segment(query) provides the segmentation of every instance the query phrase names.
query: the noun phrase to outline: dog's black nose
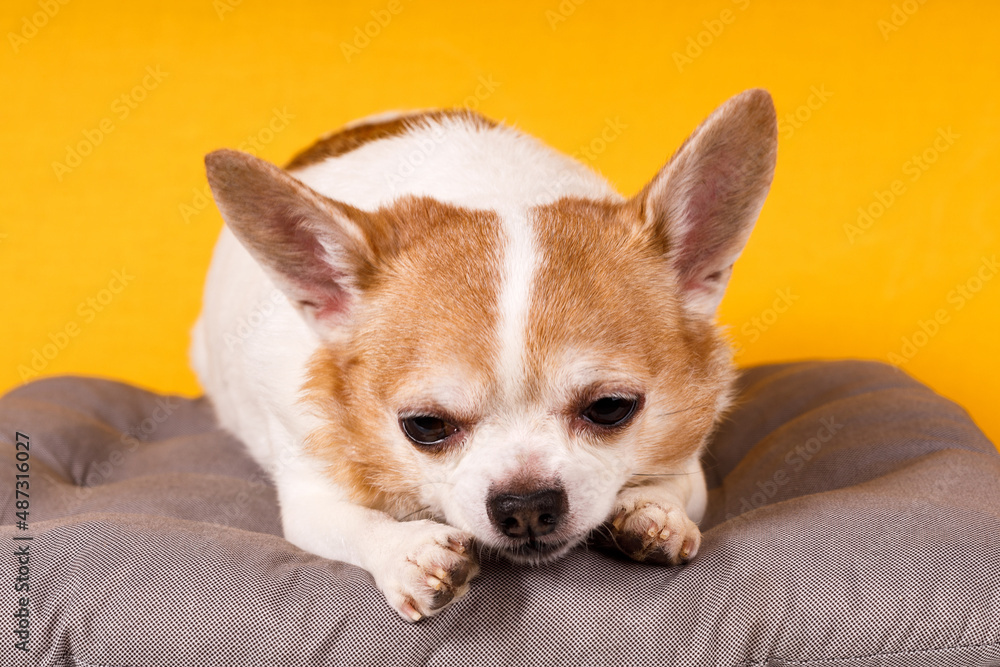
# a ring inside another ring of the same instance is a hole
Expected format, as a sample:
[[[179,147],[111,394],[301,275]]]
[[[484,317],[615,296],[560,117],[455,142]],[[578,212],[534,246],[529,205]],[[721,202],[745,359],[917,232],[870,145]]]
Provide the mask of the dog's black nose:
[[[497,493],[491,494],[487,501],[488,516],[501,533],[512,538],[526,538],[531,539],[552,533],[558,526],[568,507],[567,496],[562,488],[552,488],[525,494]]]

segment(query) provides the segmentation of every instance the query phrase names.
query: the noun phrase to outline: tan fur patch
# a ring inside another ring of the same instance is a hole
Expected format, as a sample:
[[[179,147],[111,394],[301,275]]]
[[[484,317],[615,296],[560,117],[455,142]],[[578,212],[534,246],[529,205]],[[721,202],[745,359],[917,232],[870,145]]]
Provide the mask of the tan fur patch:
[[[401,440],[395,409],[424,407],[398,404],[437,369],[459,367],[466,373],[469,386],[489,387],[496,383],[493,375],[498,351],[495,335],[501,275],[500,220],[493,214],[456,207],[425,198],[408,198],[368,216],[373,222],[368,232],[377,262],[359,281],[362,292],[357,311],[352,314],[352,330],[343,345],[322,347],[311,360],[306,388],[307,399],[325,424],[308,438],[307,447],[314,455],[330,464],[328,472],[342,487],[355,493],[354,501],[395,514],[417,509],[410,504],[417,495],[411,471],[425,455]],[[476,415],[456,415],[457,419],[475,420]]]
[[[530,401],[559,388],[548,388],[545,383],[558,376],[555,364],[565,363],[567,351],[604,360],[608,368],[640,379],[646,392],[645,407],[635,426],[641,428],[639,457],[647,474],[671,470],[698,451],[715,420],[719,400],[730,382],[727,348],[708,321],[690,318],[681,307],[676,280],[663,255],[662,245],[641,221],[641,208],[635,200],[622,203],[567,198],[535,210],[536,240],[541,256],[529,313],[526,391]]]
[[[432,122],[438,122],[444,119],[460,119],[477,128],[485,129],[495,127],[497,123],[469,109],[451,109],[409,114],[385,121],[358,125],[344,129],[323,138],[295,156],[284,168],[290,170],[299,169],[352,151],[368,143],[390,137],[404,135],[415,127]]]

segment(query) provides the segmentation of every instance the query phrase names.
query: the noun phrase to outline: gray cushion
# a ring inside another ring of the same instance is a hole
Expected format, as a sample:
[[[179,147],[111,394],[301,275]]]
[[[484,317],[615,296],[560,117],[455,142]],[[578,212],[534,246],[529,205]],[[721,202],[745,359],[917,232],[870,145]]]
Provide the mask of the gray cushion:
[[[534,569],[487,560],[469,595],[439,616],[409,626],[388,608],[365,571],[303,552],[283,541],[273,487],[236,441],[217,429],[208,403],[157,395],[116,382],[71,377],[47,379],[18,388],[0,400],[0,438],[6,441],[0,477],[3,554],[30,543],[30,657],[13,648],[14,559],[4,555],[0,665],[186,665],[722,665],[727,666],[1000,665],[1000,455],[961,409],[892,367],[866,362],[814,362],[752,368],[741,375],[739,403],[726,420],[705,457],[711,492],[701,554],[686,567],[646,566],[583,547],[556,563]],[[13,495],[15,430],[30,435],[30,530],[17,530]]]

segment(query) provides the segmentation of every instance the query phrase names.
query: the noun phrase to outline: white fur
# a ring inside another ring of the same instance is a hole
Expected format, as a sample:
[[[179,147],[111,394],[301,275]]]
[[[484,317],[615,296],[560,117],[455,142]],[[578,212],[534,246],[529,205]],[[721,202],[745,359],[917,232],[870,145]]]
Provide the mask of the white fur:
[[[369,143],[338,157],[291,172],[296,178],[328,197],[366,210],[389,204],[403,195],[426,196],[457,205],[477,209],[526,211],[533,206],[554,201],[563,196],[582,196],[596,198],[621,198],[603,178],[573,159],[555,151],[533,138],[506,127],[479,129],[457,119],[447,118],[439,122],[418,123],[410,133]]]
[[[514,395],[523,383],[527,319],[531,296],[531,290],[539,259],[531,228],[523,211],[509,211],[501,214],[503,225],[503,275],[500,299],[500,318],[498,336],[500,343],[499,368],[503,384],[508,395]]]

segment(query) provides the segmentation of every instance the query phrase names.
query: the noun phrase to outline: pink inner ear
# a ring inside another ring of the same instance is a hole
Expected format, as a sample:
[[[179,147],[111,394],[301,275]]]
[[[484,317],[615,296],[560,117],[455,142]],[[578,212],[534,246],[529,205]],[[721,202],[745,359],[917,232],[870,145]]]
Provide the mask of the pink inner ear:
[[[723,280],[725,271],[723,270],[719,270],[710,274],[703,279],[703,282],[710,283],[718,283]],[[732,268],[732,265],[729,266],[727,270]]]
[[[268,248],[264,261],[285,285],[288,296],[304,308],[310,310],[314,319],[321,324],[333,324],[350,308],[351,298],[348,287],[351,279],[345,266],[330,256],[319,235],[325,232],[332,234],[334,222],[317,209],[302,210],[302,201],[292,201],[271,219],[272,223],[264,239]],[[332,238],[327,243],[336,244]],[[346,255],[346,250],[341,247],[341,251]]]
[[[364,214],[356,209],[324,197],[279,168],[248,154],[222,149],[206,156],[207,175],[216,201],[231,231],[292,302],[301,305],[315,325],[332,323],[349,308],[357,271],[363,259],[359,254],[359,243],[345,228],[358,228]]]
[[[301,296],[298,300],[300,307],[313,310],[313,317],[320,323],[333,323],[342,318],[350,306],[351,298],[348,291],[340,287],[339,278],[334,278],[327,282],[320,279],[313,281],[295,283],[293,290],[296,294]]]
[[[685,289],[715,291],[725,286],[735,257],[743,246],[754,221],[747,215],[750,202],[742,162],[734,151],[716,148],[711,154],[699,156],[695,174],[689,176],[693,182],[688,184],[678,222],[674,227],[677,233],[674,260]]]
[[[645,214],[654,227],[693,310],[704,315],[714,312],[730,276],[733,264],[747,241],[770,185],[774,170],[777,141],[777,122],[772,101],[766,91],[754,89],[743,93],[729,100],[700,125],[642,193]]]
[[[677,227],[681,237],[677,239],[677,247],[674,262],[681,275],[682,283],[686,289],[696,289],[721,277],[725,267],[720,265],[721,256],[725,254],[727,241],[732,232],[718,215],[719,193],[713,183],[702,181],[696,187],[683,212],[684,222]]]

